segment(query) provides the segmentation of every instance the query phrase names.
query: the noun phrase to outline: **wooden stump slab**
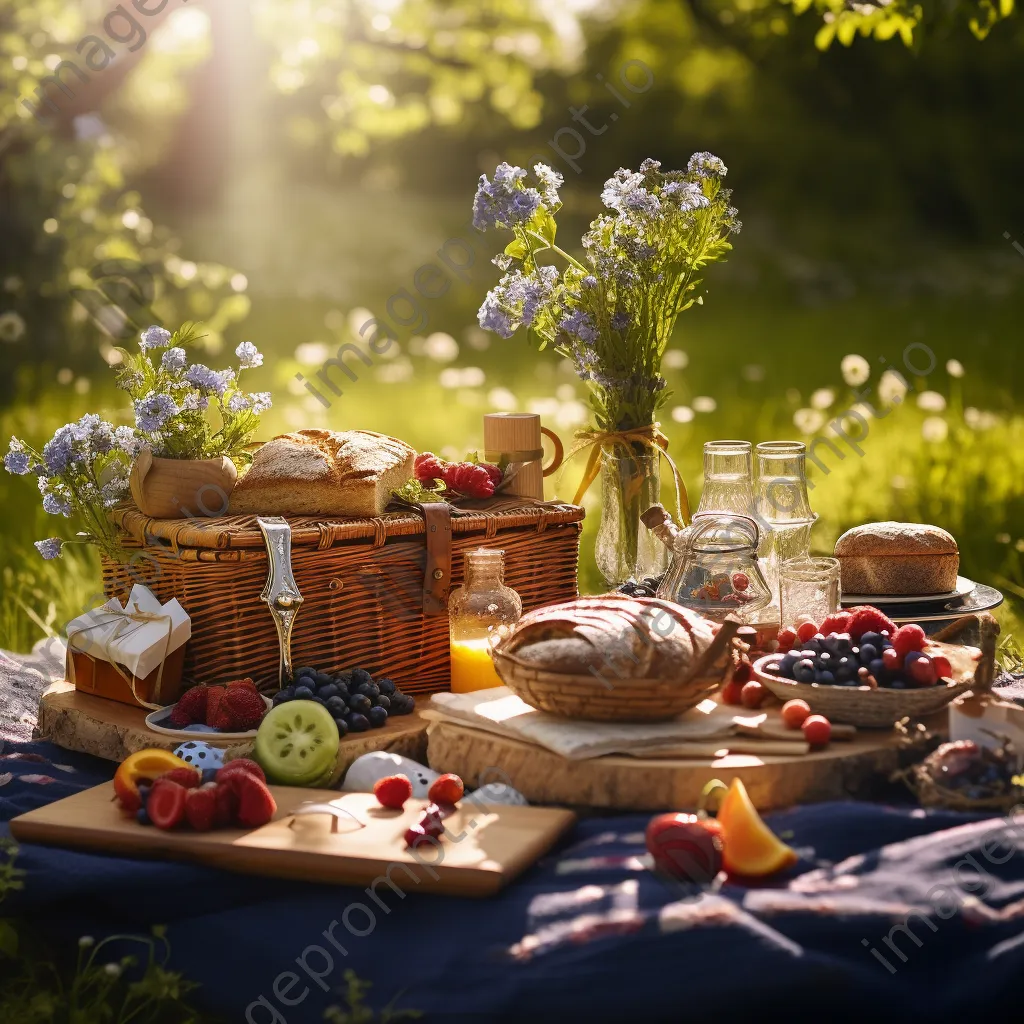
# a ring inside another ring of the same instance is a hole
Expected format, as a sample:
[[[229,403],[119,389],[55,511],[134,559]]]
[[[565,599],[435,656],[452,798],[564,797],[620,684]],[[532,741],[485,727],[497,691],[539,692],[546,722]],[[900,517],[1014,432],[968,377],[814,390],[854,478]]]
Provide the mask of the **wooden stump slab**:
[[[518,740],[444,721],[432,721],[428,728],[428,758],[432,770],[459,773],[469,790],[488,769],[499,768],[531,803],[624,810],[690,809],[697,806],[704,785],[715,777],[728,784],[733,777],[741,778],[757,808],[765,810],[860,795],[873,782],[883,780],[898,767],[898,738],[895,731],[863,730],[850,742],[832,742],[826,749],[801,755],[772,755],[726,754],[706,759],[643,759],[614,755],[572,762],[546,749]],[[944,732],[947,716],[944,711],[926,722],[931,730]]]
[[[64,748],[119,762],[135,751],[147,748],[175,749],[184,739],[154,732],[145,725],[146,710],[79,692],[70,683],[61,682],[52,684],[40,700],[37,735]],[[393,718],[382,728],[348,736],[342,741],[337,769],[342,773],[361,755],[372,751],[385,750],[426,763],[426,722],[414,713]],[[252,749],[252,741],[217,744],[224,747],[228,758],[248,755]]]

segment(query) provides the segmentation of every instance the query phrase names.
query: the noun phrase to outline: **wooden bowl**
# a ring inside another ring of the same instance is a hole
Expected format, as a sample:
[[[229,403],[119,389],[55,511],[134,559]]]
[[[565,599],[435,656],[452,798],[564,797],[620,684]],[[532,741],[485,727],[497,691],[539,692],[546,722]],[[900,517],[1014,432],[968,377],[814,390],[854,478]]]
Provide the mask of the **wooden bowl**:
[[[604,678],[592,674],[580,675],[551,672],[519,658],[507,651],[507,642],[494,648],[492,654],[495,667],[502,681],[525,702],[538,709],[560,717],[597,721],[632,722],[667,721],[689,710],[714,693],[721,686],[729,663],[724,657],[739,623],[727,620],[693,672],[694,666],[685,667],[677,677],[641,678],[624,677]]]

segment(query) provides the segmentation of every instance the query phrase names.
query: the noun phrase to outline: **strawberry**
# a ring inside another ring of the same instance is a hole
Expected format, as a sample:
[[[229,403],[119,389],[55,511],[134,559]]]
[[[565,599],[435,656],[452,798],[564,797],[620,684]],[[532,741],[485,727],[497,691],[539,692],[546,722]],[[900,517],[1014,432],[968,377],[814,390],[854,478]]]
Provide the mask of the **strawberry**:
[[[248,677],[240,679],[231,681],[227,683],[227,688],[243,687],[258,693],[258,689],[254,681]]]
[[[203,832],[211,830],[217,822],[217,783],[209,783],[188,793],[185,804],[185,817],[190,826],[197,831]]]
[[[220,826],[230,826],[235,824],[239,803],[239,798],[233,786],[217,781],[215,793],[215,825]]]
[[[426,452],[417,456],[414,463],[414,473],[417,480],[424,484],[431,484],[438,479],[445,479],[445,469],[448,464],[432,453]]]
[[[850,622],[848,630],[854,642],[858,642],[865,633],[887,631],[891,638],[896,632],[897,628],[895,624],[877,608],[870,606],[862,606],[852,610]]]
[[[238,795],[239,803],[235,817],[237,822],[244,827],[257,828],[268,823],[277,811],[276,801],[266,784],[247,772],[237,772],[230,776],[228,782]]]
[[[203,684],[186,690],[172,709],[170,716],[170,723],[178,729],[194,723],[205,723],[209,688]]]
[[[229,685],[218,707],[218,717],[226,717],[230,722],[229,728],[235,731],[244,731],[255,728],[259,725],[267,710],[264,700],[255,689],[242,685]]]
[[[913,652],[923,652],[927,643],[927,636],[923,628],[916,624],[909,624],[901,627],[891,633],[893,646],[901,658],[905,659],[907,655]]]
[[[215,686],[208,688],[208,693],[205,723],[210,726],[216,728],[225,728],[225,726],[217,724],[217,720],[221,718],[220,711],[220,707],[226,692],[223,687]]]
[[[494,495],[495,485],[486,469],[476,464],[465,462],[456,464],[450,464],[444,468],[444,478],[447,488],[471,498],[485,498]]]
[[[825,635],[845,633],[850,632],[852,616],[849,612],[838,612],[827,616],[823,621],[821,625],[821,632]]]
[[[379,802],[383,807],[399,810],[403,807],[405,802],[412,796],[412,786],[407,776],[402,773],[380,779],[374,784],[373,791]]]
[[[174,828],[183,820],[188,789],[176,782],[159,778],[153,785],[146,803],[146,808],[149,818],[155,826],[167,830]]]
[[[266,783],[266,776],[261,766],[254,760],[247,758],[236,758],[226,763],[223,767],[218,770],[215,781],[220,782],[227,776],[237,771],[241,771],[246,772],[256,777],[262,782]]]
[[[199,771],[191,767],[176,768],[164,773],[158,777],[159,779],[174,782],[182,786],[187,789],[193,789],[198,787],[201,782],[201,775]]]
[[[450,773],[442,775],[431,784],[427,795],[431,801],[438,804],[455,804],[462,799],[464,792],[464,783],[458,775]]]
[[[730,681],[723,686],[721,692],[721,702],[730,705],[739,705],[742,703],[741,694],[744,683]]]

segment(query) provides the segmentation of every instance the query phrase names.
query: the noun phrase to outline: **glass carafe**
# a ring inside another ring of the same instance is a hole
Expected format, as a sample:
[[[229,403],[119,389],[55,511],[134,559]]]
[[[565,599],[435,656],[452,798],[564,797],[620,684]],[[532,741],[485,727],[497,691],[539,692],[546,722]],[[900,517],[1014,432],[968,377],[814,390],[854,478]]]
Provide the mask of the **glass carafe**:
[[[659,597],[692,609],[715,621],[722,621],[731,614],[746,622],[757,622],[763,618],[762,611],[771,604],[773,594],[762,573],[757,556],[760,532],[755,518],[738,515],[705,515],[696,516],[691,527],[683,531],[667,529],[667,524],[660,524],[657,533],[673,551],[672,565],[658,592]]]
[[[773,594],[773,608],[779,609],[779,567],[788,560],[809,558],[811,532],[817,517],[810,507],[806,471],[806,445],[801,442],[778,441],[761,443],[757,447],[758,474],[757,491],[757,514],[763,528],[760,552],[765,575]]]
[[[504,550],[481,548],[466,553],[464,563],[464,584],[451,593],[448,606],[450,626],[451,664],[451,688],[453,692],[465,692],[503,685],[494,667],[491,652],[492,645],[509,634],[522,613],[521,599],[515,591],[504,585]]]
[[[735,440],[707,442],[704,446],[704,484],[697,515],[709,513],[732,513],[751,516],[755,513],[755,502],[752,471],[752,446],[750,442]]]

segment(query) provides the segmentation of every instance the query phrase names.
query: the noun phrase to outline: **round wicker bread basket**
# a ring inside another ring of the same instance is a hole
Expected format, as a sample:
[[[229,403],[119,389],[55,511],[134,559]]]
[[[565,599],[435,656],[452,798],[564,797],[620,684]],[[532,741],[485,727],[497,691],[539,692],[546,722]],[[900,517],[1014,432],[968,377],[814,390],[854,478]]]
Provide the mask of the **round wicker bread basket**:
[[[525,702],[538,709],[560,717],[600,721],[633,722],[667,721],[689,710],[714,693],[721,686],[730,663],[722,657],[740,624],[727,620],[697,666],[682,666],[678,676],[665,678],[604,677],[590,674],[580,675],[551,672],[522,660],[508,650],[508,640],[492,650],[494,664],[502,681]]]
[[[753,667],[755,677],[765,685],[773,695],[783,701],[799,698],[805,700],[813,713],[823,714],[830,721],[868,728],[890,728],[902,717],[917,718],[940,710],[974,685],[971,680],[915,689],[899,690],[880,688],[820,685],[816,683],[802,683],[783,678],[766,670],[770,662],[779,660],[777,655],[769,655],[758,660]]]

